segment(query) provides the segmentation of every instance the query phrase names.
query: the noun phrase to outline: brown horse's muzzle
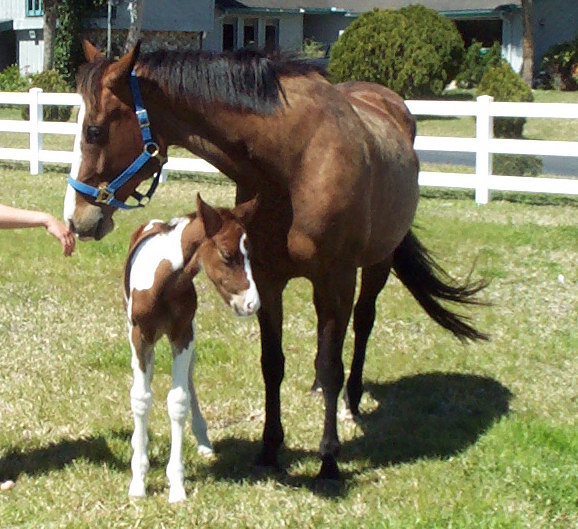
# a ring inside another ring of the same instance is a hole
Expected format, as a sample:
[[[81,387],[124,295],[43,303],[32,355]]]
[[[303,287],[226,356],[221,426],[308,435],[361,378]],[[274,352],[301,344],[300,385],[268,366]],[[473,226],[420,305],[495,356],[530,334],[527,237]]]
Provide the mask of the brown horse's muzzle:
[[[77,208],[72,216],[64,218],[71,230],[82,240],[100,240],[114,229],[114,222],[111,214],[105,214],[102,208],[87,203],[82,209]]]

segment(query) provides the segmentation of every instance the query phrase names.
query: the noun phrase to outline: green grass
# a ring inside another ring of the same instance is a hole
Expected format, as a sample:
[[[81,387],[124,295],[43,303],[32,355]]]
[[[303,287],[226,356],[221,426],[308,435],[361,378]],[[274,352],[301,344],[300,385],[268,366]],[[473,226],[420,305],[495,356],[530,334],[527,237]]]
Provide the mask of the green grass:
[[[430,193],[422,197],[417,218],[418,235],[452,274],[465,278],[475,262],[474,276],[492,280],[482,296],[493,305],[469,311],[477,327],[492,334],[491,342],[464,346],[435,325],[394,277],[379,299],[378,317],[368,350],[361,422],[341,422],[343,488],[332,495],[313,487],[323,415],[321,399],[310,396],[316,338],[310,286],[305,280],[294,280],[286,290],[284,340],[287,362],[282,397],[286,444],[280,455],[288,474],[281,476],[254,474],[251,462],[258,452],[263,424],[263,386],[259,363],[259,334],[256,319],[236,320],[202,275],[199,279],[197,391],[217,452],[211,462],[198,457],[191,433],[185,439],[187,503],[169,506],[164,468],[168,460],[170,435],[165,399],[169,387],[170,357],[165,341],[161,344],[154,383],[155,403],[150,423],[149,497],[140,501],[129,500],[132,419],[128,394],[131,382],[130,359],[120,289],[122,265],[130,231],[148,218],[166,218],[193,210],[197,190],[212,204],[232,204],[234,188],[224,180],[182,179],[163,184],[145,211],[118,212],[116,230],[100,243],[80,243],[73,258],[62,258],[58,243],[40,229],[0,231],[0,477],[16,479],[16,487],[0,494],[0,518],[2,527],[254,527],[515,528],[575,528],[578,524],[578,368],[576,327],[578,268],[577,201],[533,194],[533,205],[509,196],[480,208],[468,197]],[[36,177],[4,167],[0,195],[1,202],[60,213],[66,175],[54,172]],[[353,339],[349,332],[343,360],[349,364]]]
[[[418,118],[418,135],[431,136],[460,137],[475,137],[475,119],[470,116],[445,116],[441,117],[435,116],[424,116]],[[537,139],[559,141],[578,141],[578,127],[575,120],[565,119],[528,118],[524,128],[524,138],[529,139]],[[569,92],[538,90],[533,90],[534,101],[548,103],[578,103],[578,92]],[[446,99],[467,100],[475,100],[473,91],[456,90],[444,95]]]

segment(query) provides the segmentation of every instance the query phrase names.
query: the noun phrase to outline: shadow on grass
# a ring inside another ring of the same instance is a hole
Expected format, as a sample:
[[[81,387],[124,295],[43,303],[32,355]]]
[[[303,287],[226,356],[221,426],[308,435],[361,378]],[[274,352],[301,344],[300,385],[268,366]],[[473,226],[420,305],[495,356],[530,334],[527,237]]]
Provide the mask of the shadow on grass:
[[[461,452],[476,442],[495,422],[508,413],[509,403],[513,396],[507,388],[492,378],[466,374],[437,372],[409,376],[390,383],[365,383],[365,389],[379,405],[371,412],[360,416],[356,421],[363,433],[358,437],[344,444],[340,458],[345,461],[368,457],[374,466],[388,466],[426,458],[448,458]]]
[[[512,392],[492,378],[466,374],[434,372],[405,377],[393,382],[383,383],[367,382],[364,387],[377,405],[371,412],[362,414],[357,420],[361,434],[351,440],[344,442],[339,460],[343,462],[368,461],[370,466],[377,468],[430,458],[447,458],[461,452],[474,444],[495,422],[508,413]],[[130,450],[131,430],[110,431],[104,435],[57,442],[44,447],[26,450],[13,448],[0,461],[0,480],[11,479],[15,481],[21,474],[38,475],[62,469],[79,458],[98,465],[105,463],[110,467],[122,471],[130,471],[129,456],[121,457]],[[209,464],[198,467],[187,479],[194,481],[208,477],[224,481],[251,483],[271,478],[288,487],[305,488],[322,497],[345,497],[357,471],[342,471],[342,480],[340,484],[315,482],[314,475],[265,472],[256,471],[253,463],[261,447],[261,441],[228,437],[215,444],[217,457]],[[312,446],[310,451],[285,447],[280,452],[280,462],[283,468],[318,458],[317,447]],[[168,444],[161,457],[151,455],[151,469],[164,467],[168,460]]]
[[[364,460],[374,467],[384,467],[429,458],[447,458],[459,453],[475,443],[495,422],[508,413],[512,393],[504,386],[492,378],[466,374],[435,372],[405,377],[390,383],[365,383],[365,389],[378,405],[373,411],[362,415],[356,420],[362,435],[343,443],[339,461],[346,462]],[[255,472],[253,462],[261,446],[261,441],[227,438],[216,444],[217,458],[207,469],[207,474],[219,479],[246,482],[262,480],[264,475]],[[283,484],[294,487],[304,487],[324,496],[344,496],[353,473],[342,472],[343,484],[337,489],[319,487],[312,476],[297,475],[293,476],[286,473],[267,474]],[[298,450],[285,446],[280,453],[282,467],[307,459],[317,458],[317,450]],[[319,433],[323,427],[319,423]],[[286,430],[291,427],[285,423]]]
[[[130,438],[131,433],[128,431],[114,432],[105,436],[89,437],[73,440],[62,440],[43,447],[28,449],[13,448],[0,459],[0,482],[9,479],[16,481],[22,473],[31,476],[45,474],[55,470],[61,470],[80,458],[95,464],[106,463],[109,467],[123,470],[128,467],[126,462],[118,459],[111,450],[109,445],[110,435],[120,438],[126,437]]]

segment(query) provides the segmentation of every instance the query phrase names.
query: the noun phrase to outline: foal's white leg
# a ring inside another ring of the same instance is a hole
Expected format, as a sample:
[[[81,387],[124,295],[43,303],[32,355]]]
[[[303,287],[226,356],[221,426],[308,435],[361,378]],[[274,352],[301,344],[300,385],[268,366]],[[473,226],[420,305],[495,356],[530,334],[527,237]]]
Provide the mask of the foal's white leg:
[[[151,382],[153,374],[154,350],[151,344],[141,344],[141,358],[148,360],[145,364],[145,372],[141,369],[137,355],[137,350],[133,342],[132,329],[129,327],[129,340],[132,352],[133,385],[130,392],[131,404],[134,420],[134,431],[131,442],[133,449],[133,454],[131,462],[132,478],[129,489],[129,496],[140,497],[146,496],[145,475],[149,468],[149,461],[147,453],[148,443],[147,427],[149,414],[152,406],[153,397],[151,389]]]
[[[186,499],[186,493],[184,487],[184,466],[182,458],[182,448],[184,428],[190,407],[190,399],[188,377],[189,379],[189,367],[193,352],[193,340],[185,349],[178,348],[173,343],[172,388],[167,395],[167,404],[171,425],[171,449],[169,462],[167,466],[166,473],[170,485],[169,494],[169,502],[178,502]]]
[[[207,456],[211,456],[213,453],[213,448],[208,436],[206,423],[199,406],[194,385],[193,377],[194,373],[194,366],[196,359],[196,353],[193,348],[189,371],[189,387],[192,416],[192,427],[193,433],[197,441],[197,450],[200,455]]]

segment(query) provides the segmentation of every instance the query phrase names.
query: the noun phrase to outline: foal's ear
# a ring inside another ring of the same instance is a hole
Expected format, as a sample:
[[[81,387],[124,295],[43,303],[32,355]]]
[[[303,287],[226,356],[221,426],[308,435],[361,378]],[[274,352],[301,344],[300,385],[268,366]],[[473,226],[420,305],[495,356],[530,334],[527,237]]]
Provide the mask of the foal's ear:
[[[222,219],[218,212],[208,204],[202,200],[199,192],[197,195],[197,213],[204,227],[206,238],[212,238],[219,232],[222,227]]]
[[[236,218],[238,218],[242,224],[246,226],[252,219],[259,203],[259,196],[257,195],[250,200],[236,206],[232,211]]]
[[[127,53],[117,61],[111,64],[108,68],[103,79],[103,84],[112,90],[119,82],[127,81],[139,55],[141,42],[139,40],[133,49]]]
[[[102,54],[99,49],[94,46],[88,39],[82,39],[82,45],[86,60],[89,62],[92,62],[102,57]]]

